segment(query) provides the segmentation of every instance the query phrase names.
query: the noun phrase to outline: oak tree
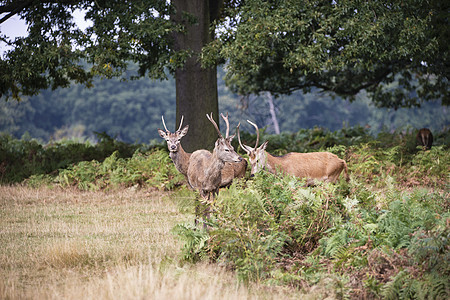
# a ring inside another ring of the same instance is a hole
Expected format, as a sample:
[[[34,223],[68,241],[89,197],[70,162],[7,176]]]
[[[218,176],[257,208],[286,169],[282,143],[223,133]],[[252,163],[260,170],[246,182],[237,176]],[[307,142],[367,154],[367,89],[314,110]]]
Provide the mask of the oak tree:
[[[202,47],[212,41],[211,25],[218,16],[223,1],[201,0],[174,0],[170,2],[158,0],[141,0],[51,1],[16,0],[18,1],[0,1],[1,23],[16,14],[26,21],[28,28],[28,35],[14,40],[2,35],[0,39],[12,48],[0,59],[0,95],[6,98],[11,97],[19,100],[22,95],[34,95],[47,88],[66,87],[73,83],[81,83],[91,87],[95,75],[109,78],[122,75],[130,62],[138,63],[139,69],[134,78],[146,76],[152,79],[165,79],[168,71],[175,75],[176,84],[177,126],[183,114],[185,123],[190,125],[189,135],[182,141],[186,150],[191,151],[201,148],[212,148],[217,134],[205,116],[212,112],[218,123],[218,106],[216,66],[202,68],[199,59]],[[75,11],[84,11],[88,27],[84,30],[80,29],[73,17]]]

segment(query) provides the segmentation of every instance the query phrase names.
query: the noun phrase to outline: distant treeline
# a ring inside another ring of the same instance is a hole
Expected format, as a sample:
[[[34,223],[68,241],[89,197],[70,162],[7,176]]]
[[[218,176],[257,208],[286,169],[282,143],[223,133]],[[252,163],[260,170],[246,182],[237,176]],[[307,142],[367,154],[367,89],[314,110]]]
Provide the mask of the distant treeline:
[[[127,143],[149,143],[153,140],[161,141],[156,129],[162,127],[161,114],[165,117],[169,129],[174,129],[175,111],[175,84],[172,78],[166,81],[153,81],[145,79],[124,81],[119,79],[95,80],[94,87],[89,89],[79,85],[73,85],[68,89],[47,90],[34,97],[24,98],[21,102],[0,100],[0,133],[6,133],[18,138],[25,136],[36,138],[44,142],[66,138],[77,138],[81,140],[95,140],[95,133],[105,133]],[[424,103],[421,108],[392,110],[374,107],[364,93],[357,95],[356,100],[352,102],[324,93],[316,92],[306,93],[296,92],[291,95],[273,99],[276,115],[281,132],[295,132],[303,128],[323,127],[333,131],[346,127],[358,125],[369,128],[370,133],[375,133],[402,128],[416,128],[427,127],[440,132],[449,125],[448,109],[439,102]],[[267,133],[273,133],[274,129],[269,107],[267,95],[244,98],[230,92],[222,79],[225,72],[219,68],[219,100],[220,112],[229,112],[232,125],[241,122],[243,131],[251,131],[255,130],[245,120],[249,119],[257,122],[260,127],[267,126]]]

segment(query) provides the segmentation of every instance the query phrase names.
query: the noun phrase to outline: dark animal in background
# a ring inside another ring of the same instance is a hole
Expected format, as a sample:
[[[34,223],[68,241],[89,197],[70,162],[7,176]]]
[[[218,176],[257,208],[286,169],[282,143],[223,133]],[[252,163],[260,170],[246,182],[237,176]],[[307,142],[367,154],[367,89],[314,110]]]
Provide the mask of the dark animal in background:
[[[419,130],[416,137],[417,144],[421,146],[426,150],[427,150],[431,149],[433,142],[433,136],[431,132],[428,128],[423,128]]]

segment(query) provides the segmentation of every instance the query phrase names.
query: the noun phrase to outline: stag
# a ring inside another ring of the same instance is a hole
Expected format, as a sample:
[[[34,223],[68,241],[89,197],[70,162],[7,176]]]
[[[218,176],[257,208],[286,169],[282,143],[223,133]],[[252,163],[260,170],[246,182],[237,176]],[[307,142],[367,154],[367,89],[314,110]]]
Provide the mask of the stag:
[[[233,162],[226,162],[221,174],[222,178],[221,182],[220,187],[225,187],[230,186],[234,178],[243,178],[245,175],[248,163],[245,159],[242,159],[241,161],[237,163]],[[225,117],[221,112],[221,117],[223,118],[225,122],[227,127],[226,134],[226,139],[229,139],[229,129],[228,112]],[[233,135],[233,136],[230,140],[231,143],[231,139],[235,136]]]
[[[162,117],[162,121],[165,131],[158,129],[158,132],[161,137],[166,140],[170,156],[177,170],[187,177],[188,169],[191,153],[186,152],[181,145],[181,138],[187,134],[190,125],[186,125],[182,130],[183,116],[182,116],[179,128],[176,132],[172,133],[167,129],[163,115]],[[220,188],[229,186],[232,182],[234,178],[241,178],[245,176],[247,165],[247,161],[244,159],[238,163],[234,163],[226,162],[221,174],[222,180],[220,186]],[[225,118],[224,114],[220,114],[225,121],[227,126],[226,138],[229,138],[229,131],[228,112]]]
[[[210,151],[202,149],[192,153],[188,169],[188,179],[189,183],[194,189],[198,190],[200,194],[205,200],[209,200],[217,194],[222,180],[222,171],[226,162],[233,162],[237,163],[243,160],[234,150],[231,142],[235,135],[224,138],[220,132],[218,126],[212,117],[212,112],[211,115],[206,115],[208,119],[214,126],[218,134],[218,138],[215,143],[215,146],[212,153]],[[229,125],[226,130],[229,131]]]
[[[419,130],[416,137],[417,144],[423,147],[424,150],[428,150],[431,149],[433,142],[433,136],[431,132],[428,128],[423,128]]]
[[[187,176],[188,169],[191,153],[187,153],[182,147],[180,142],[182,137],[184,137],[187,133],[190,125],[187,125],[181,130],[184,116],[182,116],[178,130],[176,132],[172,133],[168,130],[164,121],[164,117],[162,115],[162,120],[165,130],[158,129],[158,132],[161,137],[166,140],[169,152],[169,155],[173,162],[177,170],[184,175]]]
[[[208,119],[214,126],[218,134],[218,138],[215,143],[215,146],[212,153],[206,149],[198,150],[192,153],[188,169],[188,181],[191,187],[199,192],[203,200],[208,203],[216,197],[222,180],[222,170],[224,167],[226,162],[239,162],[243,160],[234,150],[231,144],[231,141],[235,135],[224,138],[220,132],[218,126],[212,117],[212,112],[211,115],[206,115]],[[196,213],[198,216],[198,205],[196,208]],[[206,216],[208,216],[208,209],[207,207]],[[229,126],[227,126],[227,131],[229,131]]]
[[[267,140],[258,148],[259,138],[259,127],[248,119],[247,121],[256,128],[257,137],[256,144],[254,148],[242,144],[239,132],[239,127],[237,133],[240,146],[249,156],[251,167],[251,174],[252,176],[263,169],[271,173],[275,174],[279,172],[292,175],[301,178],[306,178],[308,181],[308,185],[313,184],[314,180],[318,180],[335,183],[343,169],[345,174],[345,179],[349,181],[348,171],[346,162],[335,155],[329,152],[299,153],[291,152],[279,157],[272,155],[265,150],[268,143]]]

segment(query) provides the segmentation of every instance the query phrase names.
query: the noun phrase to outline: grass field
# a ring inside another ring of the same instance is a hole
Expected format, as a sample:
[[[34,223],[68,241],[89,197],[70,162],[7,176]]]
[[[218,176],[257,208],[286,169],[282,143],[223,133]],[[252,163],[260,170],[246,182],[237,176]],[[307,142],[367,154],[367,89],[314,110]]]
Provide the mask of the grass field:
[[[179,260],[180,243],[170,231],[177,222],[193,221],[193,216],[179,205],[179,197],[173,197],[171,193],[154,192],[143,190],[124,189],[107,192],[82,192],[78,190],[53,188],[32,188],[21,186],[0,186],[0,299],[290,299],[301,297],[300,292],[284,287],[270,287],[253,283],[247,286],[239,285],[234,273],[216,264],[184,264]],[[316,299],[312,293],[307,298]]]

